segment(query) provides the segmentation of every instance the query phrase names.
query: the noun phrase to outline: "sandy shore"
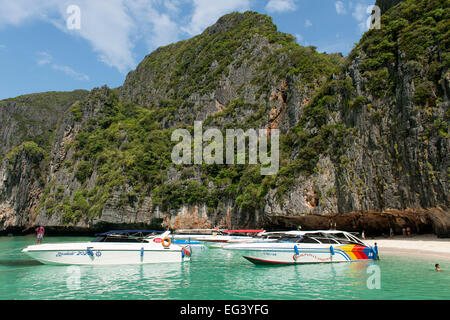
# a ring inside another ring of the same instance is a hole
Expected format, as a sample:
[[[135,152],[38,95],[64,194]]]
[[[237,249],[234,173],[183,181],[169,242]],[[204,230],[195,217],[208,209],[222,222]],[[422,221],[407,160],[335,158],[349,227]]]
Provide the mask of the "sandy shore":
[[[397,236],[393,238],[370,238],[365,240],[365,242],[373,247],[376,242],[379,248],[380,256],[387,254],[391,255],[393,254],[405,256],[424,257],[438,259],[450,260],[450,239],[441,239],[434,235],[426,235],[414,236],[409,237]]]

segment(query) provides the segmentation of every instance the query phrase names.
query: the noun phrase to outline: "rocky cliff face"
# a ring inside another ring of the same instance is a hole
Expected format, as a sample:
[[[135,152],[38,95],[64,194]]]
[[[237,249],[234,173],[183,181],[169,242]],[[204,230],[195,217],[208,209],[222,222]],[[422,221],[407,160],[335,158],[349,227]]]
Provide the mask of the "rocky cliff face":
[[[309,214],[340,213],[341,217],[329,217],[334,221],[341,221],[346,212],[359,212],[364,217],[373,216],[376,211],[384,218],[384,230],[388,230],[390,226],[398,229],[409,224],[416,225],[415,230],[424,229],[428,222],[437,234],[446,235],[450,231],[441,220],[448,220],[448,205],[449,201],[448,184],[449,143],[448,134],[448,64],[443,57],[442,52],[448,51],[448,44],[436,42],[428,46],[419,40],[413,40],[413,29],[427,29],[433,26],[443,26],[430,17],[427,21],[410,19],[415,14],[420,17],[420,11],[433,12],[423,1],[409,1],[389,11],[382,19],[382,29],[369,31],[348,58],[347,63],[342,72],[335,79],[347,82],[352,85],[342,91],[337,84],[332,84],[332,95],[322,94],[322,98],[330,98],[324,105],[329,112],[328,123],[338,122],[351,130],[351,134],[346,135],[337,152],[328,153],[329,158],[323,155],[317,166],[318,171],[310,179],[300,176],[286,198],[284,206],[280,206],[273,198],[267,202],[266,212],[271,212],[279,222],[281,218],[288,221],[296,216],[304,216],[305,212]],[[352,224],[355,230],[372,229],[360,222]],[[422,222],[411,222],[411,212],[415,212]],[[430,70],[429,61],[433,61],[437,69]],[[400,215],[405,220],[401,223],[393,217]],[[407,25],[407,16],[411,25],[403,30],[401,24]],[[386,12],[392,3],[383,2]],[[308,216],[299,219],[308,225]],[[327,218],[322,217],[322,225],[327,223]],[[428,212],[422,209],[437,208]],[[425,86],[427,93],[420,93]],[[310,223],[317,226],[317,220]],[[423,30],[416,33],[417,38]],[[294,219],[293,225],[299,221]]]
[[[65,113],[74,103],[85,98],[89,92],[82,90],[78,90],[71,92],[52,92],[20,96],[20,97],[0,101],[0,158],[1,162],[0,171],[0,224],[4,230],[21,230],[26,226],[33,224],[37,214],[37,210],[49,170],[44,159],[49,153],[52,148],[51,144],[59,125],[59,121],[63,118]]]
[[[234,13],[223,17],[197,37],[161,48],[147,56],[135,70],[129,73],[124,84],[120,89],[120,101],[133,103],[151,109],[173,108],[170,114],[162,119],[163,128],[175,127],[180,124],[193,124],[193,120],[204,121],[209,120],[208,124],[223,128],[230,123],[235,124],[237,118],[243,123],[280,128],[285,131],[294,126],[299,117],[300,110],[299,106],[304,105],[310,100],[315,89],[325,82],[328,76],[335,71],[342,58],[337,55],[318,54],[314,48],[303,48],[295,44],[295,39],[290,35],[280,33],[269,17],[251,12],[242,14]],[[232,108],[235,113],[229,118],[226,111]],[[259,112],[256,116],[255,110]]]
[[[88,92],[83,90],[78,90],[71,92],[52,92],[26,95],[0,101],[0,160],[12,149],[25,141],[33,141],[46,149],[50,149],[53,135],[59,121],[63,115],[73,103],[86,97]]]
[[[448,179],[449,150],[448,127],[449,81],[447,40],[449,11],[444,1],[416,1],[377,1],[383,10],[382,29],[369,31],[348,57],[316,53],[314,48],[297,46],[292,36],[279,33],[269,17],[251,12],[227,15],[195,38],[161,48],[150,54],[127,78],[123,86],[112,90],[105,87],[93,90],[87,97],[74,101],[50,123],[53,133],[48,149],[39,141],[24,144],[6,153],[11,147],[29,139],[23,137],[3,147],[5,155],[0,172],[0,230],[24,230],[40,223],[56,230],[93,230],[119,226],[136,227],[238,227],[295,228],[299,223],[305,228],[327,228],[335,222],[338,228],[375,234],[387,233],[391,226],[399,233],[402,227],[409,226],[418,232],[434,232],[444,237],[450,233]],[[260,176],[260,165],[174,165],[169,157],[174,143],[169,140],[174,128],[185,128],[192,132],[194,120],[203,121],[204,129],[217,128],[222,131],[229,128],[281,130],[280,169],[276,176]],[[2,137],[9,137],[17,124],[4,115],[10,107],[1,107]]]

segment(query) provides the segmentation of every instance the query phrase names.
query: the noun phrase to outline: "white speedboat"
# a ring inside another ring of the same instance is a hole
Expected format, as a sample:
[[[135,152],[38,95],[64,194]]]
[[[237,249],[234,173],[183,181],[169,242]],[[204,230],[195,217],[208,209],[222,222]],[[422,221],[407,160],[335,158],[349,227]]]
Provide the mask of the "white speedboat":
[[[231,243],[245,243],[254,242],[257,235],[263,233],[265,230],[221,230],[210,236],[204,237],[197,239],[208,247],[213,248],[221,248]]]
[[[275,242],[264,242],[250,243],[228,244],[222,248],[228,250],[238,251],[242,254],[244,258],[256,264],[290,264],[313,263],[340,262],[368,260],[374,260],[378,259],[378,247],[370,247],[349,232],[332,230],[334,231],[294,231],[286,232],[284,236]]]
[[[207,239],[211,237],[216,235],[222,231],[218,229],[181,229],[175,231],[171,236],[173,243],[181,245],[188,245],[193,248],[205,248],[205,245],[200,241],[203,239]]]
[[[61,265],[110,265],[133,264],[170,263],[178,263],[190,260],[191,250],[188,246],[185,247],[173,244],[169,236],[170,232],[163,233],[131,230],[132,231],[112,231],[98,235],[96,239],[91,242],[67,243],[42,244],[29,246],[21,251],[25,253],[32,258],[39,261],[44,264]]]

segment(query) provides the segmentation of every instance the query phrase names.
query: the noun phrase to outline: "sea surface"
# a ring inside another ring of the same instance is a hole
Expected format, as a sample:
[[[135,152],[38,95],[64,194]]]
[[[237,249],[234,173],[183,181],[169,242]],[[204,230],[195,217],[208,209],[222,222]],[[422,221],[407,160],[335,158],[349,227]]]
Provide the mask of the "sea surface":
[[[25,247],[35,243],[35,238],[31,236],[21,237],[0,237],[0,300],[54,300],[147,300],[151,299],[188,300],[334,300],[424,299],[450,299],[450,259],[439,261],[421,258],[406,257],[384,254],[381,249],[379,261],[326,264],[315,264],[288,266],[256,266],[241,257],[239,253],[227,251],[221,249],[195,248],[190,262],[171,264],[104,266],[54,266],[44,265],[31,259],[20,251]],[[44,237],[44,243],[67,242],[79,242],[94,239],[83,237]],[[434,269],[434,263],[440,263],[442,271],[437,273]]]

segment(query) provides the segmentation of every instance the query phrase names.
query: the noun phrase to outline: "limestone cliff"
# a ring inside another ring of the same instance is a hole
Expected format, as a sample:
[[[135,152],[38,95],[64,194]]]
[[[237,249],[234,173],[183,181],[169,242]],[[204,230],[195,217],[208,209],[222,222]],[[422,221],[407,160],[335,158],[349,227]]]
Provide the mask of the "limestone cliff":
[[[119,89],[97,88],[59,113],[51,123],[52,135],[45,144],[23,136],[3,147],[5,156],[0,170],[0,230],[24,230],[40,223],[55,231],[96,230],[119,226],[134,227],[238,227],[295,228],[299,223],[305,228],[326,228],[337,222],[337,228],[374,234],[387,233],[391,226],[398,232],[407,225],[417,232],[434,232],[442,237],[450,234],[448,181],[449,149],[448,127],[449,83],[448,23],[450,15],[446,1],[408,0],[404,2],[379,0],[383,13],[381,29],[368,31],[348,57],[319,53],[312,47],[300,47],[291,35],[280,33],[269,17],[252,12],[228,14],[196,37],[158,49],[146,57]],[[169,139],[174,128],[184,128],[191,132],[195,120],[203,122],[204,129],[217,128],[223,131],[229,128],[281,130],[280,169],[276,176],[260,176],[260,165],[174,165],[170,157],[174,143]],[[1,133],[7,140],[16,124],[4,115],[11,105],[0,104]]]

